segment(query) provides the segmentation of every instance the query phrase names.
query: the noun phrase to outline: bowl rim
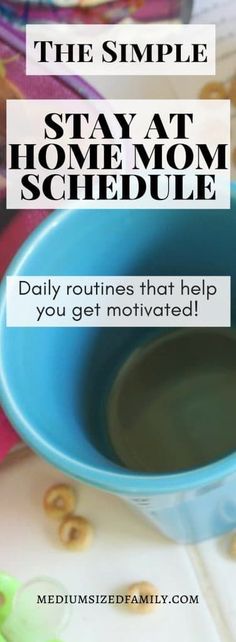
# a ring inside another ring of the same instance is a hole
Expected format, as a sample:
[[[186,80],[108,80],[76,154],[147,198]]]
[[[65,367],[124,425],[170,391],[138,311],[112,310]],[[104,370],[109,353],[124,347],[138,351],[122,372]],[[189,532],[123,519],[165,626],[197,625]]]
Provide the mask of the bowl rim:
[[[114,464],[114,471],[107,470],[102,466],[97,466],[85,464],[72,457],[65,454],[59,449],[54,446],[52,442],[46,439],[38,432],[36,427],[31,425],[23,415],[19,404],[14,395],[14,391],[10,388],[4,368],[3,358],[0,364],[0,393],[2,407],[13,426],[26,443],[37,453],[53,465],[68,475],[81,480],[91,485],[123,495],[138,496],[166,493],[174,493],[195,490],[208,485],[222,485],[222,479],[236,473],[236,452],[203,467],[176,473],[154,475],[127,471],[122,467]],[[74,210],[56,210],[45,219],[30,235],[22,245],[9,265],[1,284],[0,291],[0,347],[3,340],[4,331],[6,327],[5,319],[6,303],[6,276],[19,275],[20,271],[34,251],[43,241],[50,231],[63,224],[69,216],[73,215]],[[232,198],[236,200],[236,182],[231,182]]]

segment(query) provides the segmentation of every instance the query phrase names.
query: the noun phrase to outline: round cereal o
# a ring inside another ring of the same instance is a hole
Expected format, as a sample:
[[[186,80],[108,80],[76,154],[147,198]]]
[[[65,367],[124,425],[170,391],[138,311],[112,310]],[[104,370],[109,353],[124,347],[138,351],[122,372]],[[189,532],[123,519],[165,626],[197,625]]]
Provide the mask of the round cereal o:
[[[210,82],[205,85],[204,86],[201,91],[199,95],[200,99],[223,99],[227,98],[227,93],[224,84],[220,82],[214,81],[215,82]]]
[[[236,532],[231,538],[229,547],[229,551],[230,557],[236,560]]]
[[[47,490],[44,497],[44,508],[48,516],[56,519],[60,519],[74,511],[76,503],[76,495],[74,490],[71,486],[64,484],[58,484],[54,485]]]
[[[147,613],[155,610],[157,605],[154,600],[157,593],[156,587],[152,584],[146,581],[143,581],[130,585],[127,592],[131,597],[131,601],[128,603],[128,607],[137,613]]]
[[[232,161],[234,166],[236,166],[236,147],[234,147],[232,153]]]
[[[236,106],[236,78],[233,78],[230,83],[229,88],[227,94],[227,96],[231,101],[234,106]]]
[[[86,550],[90,545],[92,541],[93,535],[93,531],[92,527],[90,523],[86,518],[79,516],[72,515],[64,518],[59,528],[59,533],[60,539],[63,545],[70,550],[75,551],[79,551]]]

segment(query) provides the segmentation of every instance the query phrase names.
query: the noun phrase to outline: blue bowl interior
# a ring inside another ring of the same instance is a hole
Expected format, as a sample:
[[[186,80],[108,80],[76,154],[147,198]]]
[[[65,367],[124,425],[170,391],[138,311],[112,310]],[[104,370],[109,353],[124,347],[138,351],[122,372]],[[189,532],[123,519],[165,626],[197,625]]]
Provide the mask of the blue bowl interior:
[[[119,365],[138,344],[163,331],[155,329],[111,328],[64,328],[6,328],[3,304],[0,331],[0,346],[2,357],[1,375],[4,407],[16,427],[36,450],[72,475],[103,485],[103,481],[97,477],[97,470],[121,474],[125,472],[116,461],[106,436],[105,423],[105,408],[108,391]],[[232,318],[236,317],[236,270],[235,249],[236,227],[236,207],[234,198],[231,211],[130,211],[81,211],[59,212],[48,219],[30,238],[7,273],[16,273],[27,276],[48,275],[199,275],[232,275]]]

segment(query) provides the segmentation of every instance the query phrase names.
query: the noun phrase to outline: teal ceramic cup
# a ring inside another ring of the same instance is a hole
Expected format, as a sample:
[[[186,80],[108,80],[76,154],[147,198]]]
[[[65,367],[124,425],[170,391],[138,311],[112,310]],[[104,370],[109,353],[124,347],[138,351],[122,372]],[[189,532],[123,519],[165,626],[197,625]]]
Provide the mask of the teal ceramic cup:
[[[3,282],[1,296],[0,321],[0,341],[1,363],[0,379],[2,404],[13,425],[30,446],[58,468],[73,477],[110,492],[120,495],[151,518],[162,532],[179,542],[192,542],[219,535],[236,527],[236,452],[200,468],[178,473],[157,475],[132,472],[123,467],[112,452],[107,435],[106,416],[107,398],[117,372],[129,355],[144,342],[163,335],[162,330],[153,328],[6,328],[5,307],[5,286]],[[236,322],[236,187],[232,184],[232,203],[230,211],[69,211],[54,213],[37,229],[23,246],[8,270],[8,275],[36,276],[45,275],[111,276],[116,275],[226,275],[232,278],[232,324]]]

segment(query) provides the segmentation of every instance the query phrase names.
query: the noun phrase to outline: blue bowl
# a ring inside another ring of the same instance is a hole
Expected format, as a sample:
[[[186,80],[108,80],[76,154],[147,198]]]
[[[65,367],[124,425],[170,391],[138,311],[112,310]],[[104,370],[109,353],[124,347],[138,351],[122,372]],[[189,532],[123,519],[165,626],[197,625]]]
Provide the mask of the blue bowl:
[[[179,541],[195,541],[219,534],[236,527],[236,453],[202,468],[176,474],[160,475],[139,474],[123,468],[115,458],[108,441],[105,428],[105,412],[107,393],[118,368],[137,345],[163,331],[159,329],[127,328],[7,328],[5,318],[5,283],[2,283],[0,317],[0,342],[1,360],[0,381],[2,405],[15,428],[32,448],[57,467],[72,476],[93,485],[118,494],[135,503],[158,524],[162,531]],[[198,275],[232,275],[232,319],[236,321],[236,186],[232,185],[231,211],[76,211],[60,211],[50,216],[30,237],[22,247],[8,270],[7,275],[35,276],[40,275]]]

